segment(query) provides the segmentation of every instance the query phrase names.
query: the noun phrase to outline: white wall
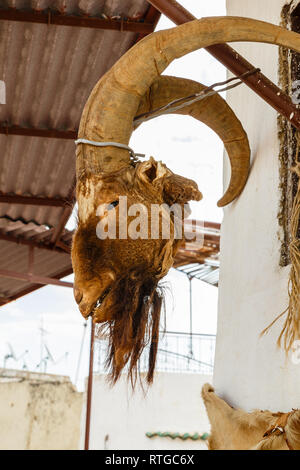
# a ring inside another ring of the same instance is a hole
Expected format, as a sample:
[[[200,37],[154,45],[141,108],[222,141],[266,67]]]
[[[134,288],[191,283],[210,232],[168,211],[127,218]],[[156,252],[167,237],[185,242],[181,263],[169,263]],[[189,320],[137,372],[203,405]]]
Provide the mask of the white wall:
[[[0,450],[75,450],[79,448],[80,424],[83,394],[76,391],[69,378],[50,374],[43,374],[4,369],[0,369]]]
[[[300,407],[300,366],[293,365],[290,360],[286,360],[284,353],[276,348],[276,341],[282,326],[282,320],[275,325],[267,336],[259,338],[260,332],[279,314],[287,307],[288,298],[287,287],[289,268],[279,268],[280,246],[278,235],[279,229],[277,217],[280,197],[278,188],[279,182],[279,165],[278,161],[279,147],[277,136],[276,112],[245,85],[228,93],[228,101],[241,120],[248,134],[252,151],[252,170],[245,190],[238,200],[225,210],[222,232],[221,264],[219,302],[218,328],[214,382],[218,392],[232,404],[249,410],[256,408],[287,411],[294,407]],[[279,24],[281,8],[286,2],[282,0],[227,0],[227,15],[246,16]],[[278,48],[270,45],[241,43],[232,45],[277,84]],[[227,183],[229,169],[226,161],[225,172]]]
[[[93,394],[90,439],[90,449],[112,449],[116,450],[133,449],[206,449],[206,445],[201,441],[196,441],[154,437],[150,439],[145,436],[146,432],[166,431],[192,434],[208,432],[210,427],[200,395],[203,384],[212,380],[211,376],[188,374],[156,373],[153,384],[145,397],[139,388],[132,397],[124,375],[113,388],[109,388],[103,375],[94,376],[93,387]],[[84,415],[82,425],[82,446],[84,438]],[[109,436],[105,446],[105,435]]]

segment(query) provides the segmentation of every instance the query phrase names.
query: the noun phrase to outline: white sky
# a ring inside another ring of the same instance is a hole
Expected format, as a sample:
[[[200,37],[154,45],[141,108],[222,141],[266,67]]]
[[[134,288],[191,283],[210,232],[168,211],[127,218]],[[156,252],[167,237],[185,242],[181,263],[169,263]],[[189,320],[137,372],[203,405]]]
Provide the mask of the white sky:
[[[60,287],[47,286],[2,308],[0,319],[0,368],[3,364],[4,357],[9,351],[7,343],[12,345],[17,357],[23,354],[25,350],[29,351],[26,361],[30,369],[34,370],[40,359],[40,350],[41,338],[40,329],[42,318],[44,328],[47,332],[45,339],[55,361],[59,360],[68,351],[68,359],[61,359],[56,365],[48,363],[47,372],[70,375],[74,381],[77,366],[84,321],[80,315],[73,297],[72,289]],[[215,205],[222,194],[222,167],[223,145],[215,134],[204,125],[188,117],[180,116],[164,116],[146,123],[136,131],[131,140],[130,145],[136,152],[143,153],[167,164],[172,171],[195,180],[204,196],[201,202],[191,204],[193,218],[222,222],[222,210]],[[174,62],[166,69],[165,74],[193,79],[207,85],[226,79],[226,72],[224,67],[205,51],[201,50]],[[189,331],[189,299],[188,280],[184,274],[172,270],[166,278],[173,295],[167,295],[167,329],[173,331]],[[193,284],[193,328],[196,333],[215,333],[217,314],[217,289],[194,279]],[[225,0],[215,0],[208,2],[189,0],[180,0],[181,4],[197,17],[225,15]],[[88,363],[88,335],[86,335],[82,364],[80,372],[80,384],[87,373]],[[163,16],[158,25],[157,30],[173,27],[173,23]],[[12,368],[22,368],[23,359],[16,362],[9,359],[6,365]],[[68,280],[72,281],[73,276],[68,276]]]

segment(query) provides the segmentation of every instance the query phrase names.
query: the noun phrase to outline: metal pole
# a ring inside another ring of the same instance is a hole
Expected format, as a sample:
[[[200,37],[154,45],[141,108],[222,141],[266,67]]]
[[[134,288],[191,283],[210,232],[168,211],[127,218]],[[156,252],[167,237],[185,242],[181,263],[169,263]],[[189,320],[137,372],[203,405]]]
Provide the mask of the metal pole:
[[[85,436],[85,441],[84,450],[89,450],[90,425],[91,408],[92,396],[93,374],[93,367],[94,345],[94,329],[95,327],[91,317],[91,326],[90,349],[89,372],[88,380],[87,395],[86,417]]]
[[[189,281],[189,289],[190,307],[190,356],[193,357],[193,328],[192,315],[193,311],[192,306],[192,281],[193,277],[191,276],[188,277]]]
[[[83,334],[80,349],[78,361],[75,377],[75,385],[77,385],[79,374],[80,367],[82,355],[83,347],[85,338],[87,323],[86,321],[83,325],[84,329],[83,330]]]
[[[298,129],[300,129],[300,111],[287,95],[263,74],[260,72],[242,79],[246,84],[278,112],[284,116],[289,121]],[[235,75],[240,75],[256,68],[232,48],[226,44],[218,44],[206,48],[206,50],[223,64]],[[151,4],[175,23],[178,25],[197,19],[192,14],[183,7],[175,0],[148,0]]]

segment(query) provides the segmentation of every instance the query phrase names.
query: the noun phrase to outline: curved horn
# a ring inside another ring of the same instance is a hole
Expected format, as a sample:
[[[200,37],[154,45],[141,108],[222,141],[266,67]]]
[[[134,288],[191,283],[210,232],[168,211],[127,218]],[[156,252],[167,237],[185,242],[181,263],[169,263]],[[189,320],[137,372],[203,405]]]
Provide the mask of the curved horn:
[[[248,178],[250,162],[250,150],[247,135],[240,122],[231,108],[221,96],[216,94],[176,111],[177,114],[189,115],[209,126],[222,140],[229,156],[231,167],[231,179],[227,190],[222,198],[218,203],[218,206],[225,206],[234,200],[240,194],[244,187]],[[166,76],[161,76],[155,80],[142,99],[136,115],[142,114],[166,105],[174,100],[197,93],[198,93],[207,87],[197,82],[190,80],[181,78]]]
[[[195,50],[215,44],[227,42],[246,41],[269,43],[287,47],[300,53],[300,35],[268,23],[247,18],[233,17],[211,17],[193,21],[168,30],[159,31],[148,36],[139,42],[126,53],[95,86],[86,104],[82,115],[79,132],[79,138],[85,138],[91,140],[120,142],[127,145],[132,131],[132,124],[138,108],[140,100],[154,81],[173,60]],[[77,152],[77,176],[113,171],[126,167],[130,162],[128,151],[111,147],[99,148],[87,145],[78,145]]]

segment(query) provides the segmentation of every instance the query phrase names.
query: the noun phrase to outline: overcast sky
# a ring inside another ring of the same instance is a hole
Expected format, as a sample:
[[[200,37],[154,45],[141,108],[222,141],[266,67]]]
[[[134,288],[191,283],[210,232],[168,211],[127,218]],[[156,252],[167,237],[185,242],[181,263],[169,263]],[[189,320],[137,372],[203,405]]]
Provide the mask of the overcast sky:
[[[33,371],[40,361],[41,321],[46,332],[44,338],[57,365],[48,363],[47,371],[59,374],[68,374],[74,380],[77,366],[84,322],[73,299],[72,289],[60,287],[48,286],[1,308],[0,349],[0,368],[3,364],[4,357],[9,351],[7,343],[11,344],[18,358],[27,350],[26,362]],[[147,157],[151,155],[157,160],[162,160],[173,171],[196,181],[204,197],[202,201],[192,204],[192,218],[222,222],[222,210],[217,208],[216,203],[222,194],[222,168],[223,146],[218,137],[207,127],[191,118],[182,116],[164,116],[144,124],[136,131],[131,140],[130,145],[137,153],[146,153]],[[173,62],[164,73],[180,77],[190,78],[207,85],[226,79],[225,68],[205,51],[198,51]],[[166,279],[170,286],[172,294],[167,296],[167,329],[174,331],[189,331],[189,312],[188,281],[185,275],[171,270]],[[215,333],[217,314],[217,289],[194,279],[193,284],[193,326],[196,333]],[[181,0],[181,4],[197,17],[225,15],[225,0],[216,0],[209,2],[190,0]],[[80,378],[80,384],[87,372],[88,358],[88,336],[86,335]],[[169,28],[175,26],[163,16],[156,30]],[[17,362],[10,359],[6,362],[7,367],[21,368],[23,363],[22,357]],[[73,276],[69,276],[67,280],[72,280]],[[63,357],[68,351],[68,358]],[[69,227],[74,223],[71,219]]]

